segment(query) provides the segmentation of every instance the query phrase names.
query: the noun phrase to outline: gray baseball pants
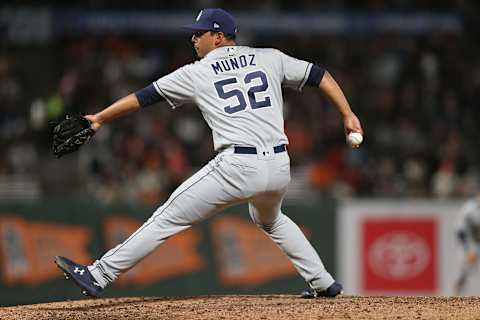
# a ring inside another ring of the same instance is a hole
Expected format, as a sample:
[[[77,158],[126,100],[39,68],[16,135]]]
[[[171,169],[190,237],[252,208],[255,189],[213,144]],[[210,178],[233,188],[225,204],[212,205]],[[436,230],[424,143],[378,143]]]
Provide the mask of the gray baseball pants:
[[[255,224],[264,230],[289,258],[301,276],[314,288],[322,290],[330,286],[335,281],[326,270],[319,256],[296,224],[281,212],[281,203],[290,181],[290,159],[286,151],[275,154],[272,149],[259,150],[258,154],[235,154],[233,148],[229,148],[219,154],[199,171],[184,182],[175,190],[167,201],[134,233],[122,243],[110,250],[92,265],[88,267],[93,276],[103,288],[116,279],[119,275],[133,267],[170,237],[180,232],[230,206],[245,202],[249,202],[249,213]]]

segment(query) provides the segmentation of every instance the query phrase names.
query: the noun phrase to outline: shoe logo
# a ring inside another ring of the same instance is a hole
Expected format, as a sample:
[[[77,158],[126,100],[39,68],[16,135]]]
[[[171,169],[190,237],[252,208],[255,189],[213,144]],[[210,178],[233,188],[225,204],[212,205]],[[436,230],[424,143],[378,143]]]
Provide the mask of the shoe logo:
[[[81,269],[77,267],[75,267],[74,272],[75,273],[80,273],[78,274],[83,275],[85,271],[85,269]]]
[[[94,285],[97,286],[101,288],[100,284],[96,282],[93,282]]]

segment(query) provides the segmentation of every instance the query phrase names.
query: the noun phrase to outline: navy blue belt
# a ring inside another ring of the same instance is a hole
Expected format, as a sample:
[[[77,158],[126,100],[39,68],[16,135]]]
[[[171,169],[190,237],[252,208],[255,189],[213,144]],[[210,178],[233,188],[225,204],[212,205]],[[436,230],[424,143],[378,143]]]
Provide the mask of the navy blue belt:
[[[239,154],[257,154],[257,149],[254,147],[234,146],[234,153]],[[282,145],[275,146],[273,149],[274,153],[279,153],[283,152],[287,150],[287,145],[285,144],[280,144]]]

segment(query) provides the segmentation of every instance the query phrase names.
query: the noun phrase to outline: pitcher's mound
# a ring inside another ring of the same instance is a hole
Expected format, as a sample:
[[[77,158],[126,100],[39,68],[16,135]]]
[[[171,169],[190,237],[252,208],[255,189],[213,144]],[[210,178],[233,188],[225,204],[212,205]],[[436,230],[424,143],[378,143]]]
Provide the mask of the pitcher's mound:
[[[170,297],[100,299],[92,299],[0,308],[0,319],[32,319],[37,320],[72,319],[97,319],[101,320],[126,319],[237,319],[243,320],[254,319],[393,319],[480,319],[480,297],[377,297],[343,296],[332,299],[323,298],[307,300],[290,295],[232,295],[230,296]]]

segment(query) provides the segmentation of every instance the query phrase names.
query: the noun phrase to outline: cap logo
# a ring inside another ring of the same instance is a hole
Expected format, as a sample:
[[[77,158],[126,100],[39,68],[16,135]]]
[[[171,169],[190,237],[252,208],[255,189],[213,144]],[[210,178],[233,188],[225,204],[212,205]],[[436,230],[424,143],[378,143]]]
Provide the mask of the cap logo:
[[[199,21],[202,15],[203,11],[202,9],[197,16],[196,19],[196,21]]]
[[[215,23],[213,25],[214,28],[220,28],[219,24]]]

